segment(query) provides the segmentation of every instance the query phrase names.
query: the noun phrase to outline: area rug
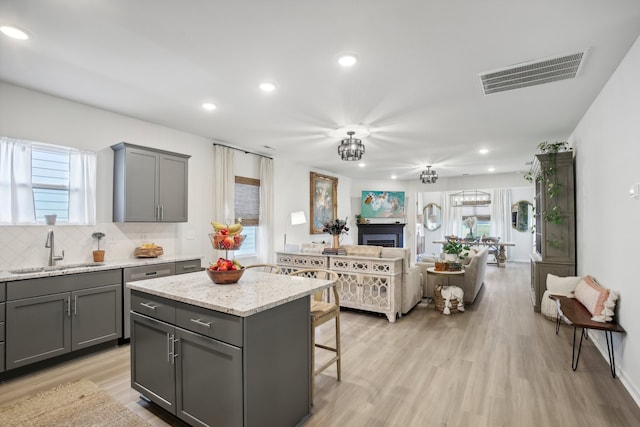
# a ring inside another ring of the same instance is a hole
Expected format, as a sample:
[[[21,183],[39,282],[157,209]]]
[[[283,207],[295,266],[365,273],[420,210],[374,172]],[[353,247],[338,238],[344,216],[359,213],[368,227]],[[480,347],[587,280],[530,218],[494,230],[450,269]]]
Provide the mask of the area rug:
[[[145,421],[109,395],[92,382],[87,380],[79,380],[41,393],[24,399],[13,404],[0,408],[0,426],[100,426],[150,426]]]

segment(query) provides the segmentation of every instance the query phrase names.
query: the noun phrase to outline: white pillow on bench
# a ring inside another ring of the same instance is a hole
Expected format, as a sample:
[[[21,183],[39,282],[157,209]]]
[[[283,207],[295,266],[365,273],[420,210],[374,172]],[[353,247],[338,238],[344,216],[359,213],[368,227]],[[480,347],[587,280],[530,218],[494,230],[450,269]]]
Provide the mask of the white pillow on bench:
[[[582,278],[578,276],[572,276],[562,277],[551,274],[547,274],[546,285],[547,290],[544,293],[541,302],[541,313],[548,318],[555,321],[557,316],[557,312],[556,303],[548,297],[551,294],[569,296],[574,290]]]

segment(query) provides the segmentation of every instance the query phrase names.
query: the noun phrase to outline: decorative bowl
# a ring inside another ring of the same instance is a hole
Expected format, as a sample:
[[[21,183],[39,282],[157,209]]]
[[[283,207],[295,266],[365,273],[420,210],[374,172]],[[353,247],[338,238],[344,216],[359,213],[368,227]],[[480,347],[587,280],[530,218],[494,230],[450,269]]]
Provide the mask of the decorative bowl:
[[[210,240],[214,249],[223,250],[237,250],[241,247],[246,235],[242,235],[238,234],[234,235],[224,235],[216,233],[209,233]]]
[[[440,262],[436,261],[435,264],[435,271],[448,271],[449,265],[447,262]]]
[[[448,270],[451,271],[461,271],[462,269],[462,264],[458,262],[449,262],[448,265]]]
[[[244,272],[244,267],[243,269],[237,270],[218,271],[210,270],[209,269],[205,270],[211,281],[217,284],[230,284],[237,283],[242,276]]]

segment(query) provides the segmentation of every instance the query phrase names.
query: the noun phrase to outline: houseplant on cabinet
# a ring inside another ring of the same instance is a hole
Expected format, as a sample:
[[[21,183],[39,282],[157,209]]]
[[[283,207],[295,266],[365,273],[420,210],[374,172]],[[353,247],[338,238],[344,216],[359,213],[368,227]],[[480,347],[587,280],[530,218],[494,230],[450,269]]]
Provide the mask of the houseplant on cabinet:
[[[93,251],[93,261],[96,262],[103,262],[104,260],[105,251],[104,250],[100,250],[100,241],[104,236],[105,238],[105,234],[101,232],[93,232],[92,237],[98,241],[98,250]]]

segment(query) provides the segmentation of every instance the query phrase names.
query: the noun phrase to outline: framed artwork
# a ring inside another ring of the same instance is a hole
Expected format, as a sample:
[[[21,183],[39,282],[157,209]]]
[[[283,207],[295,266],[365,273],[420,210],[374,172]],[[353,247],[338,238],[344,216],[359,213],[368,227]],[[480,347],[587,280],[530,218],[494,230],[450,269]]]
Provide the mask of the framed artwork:
[[[363,218],[384,218],[405,219],[405,192],[383,191],[362,191],[361,214]]]
[[[337,216],[337,192],[338,178],[333,177],[310,172],[310,234],[323,234],[323,221],[328,220],[334,220]]]

